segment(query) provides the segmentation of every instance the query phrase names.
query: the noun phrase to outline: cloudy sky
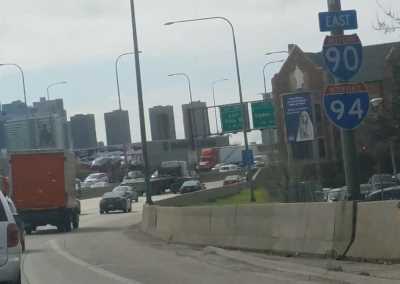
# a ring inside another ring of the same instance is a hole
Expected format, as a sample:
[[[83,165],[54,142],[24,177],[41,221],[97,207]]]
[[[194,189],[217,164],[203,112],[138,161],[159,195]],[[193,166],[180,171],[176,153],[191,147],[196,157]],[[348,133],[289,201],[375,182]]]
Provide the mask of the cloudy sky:
[[[318,12],[327,10],[325,0],[136,0],[137,20],[141,60],[146,112],[149,106],[173,104],[178,137],[183,137],[181,104],[189,101],[186,86],[182,78],[167,78],[168,73],[185,72],[192,78],[193,98],[211,103],[211,81],[222,78],[231,79],[218,85],[216,90],[217,104],[238,102],[231,36],[229,29],[223,22],[214,21],[182,24],[167,27],[162,24],[170,20],[214,16],[226,16],[233,22],[236,29],[244,95],[246,100],[258,99],[263,89],[261,68],[266,61],[284,58],[284,55],[264,56],[265,52],[286,49],[289,43],[296,43],[305,51],[320,51],[324,35],[318,31]],[[47,85],[53,82],[64,80],[68,81],[67,85],[58,86],[52,89],[52,97],[63,98],[69,116],[79,113],[95,113],[98,140],[105,140],[103,113],[117,108],[117,96],[113,62],[119,54],[132,50],[132,42],[129,0],[1,0],[0,5],[0,63],[18,63],[25,69],[29,102],[36,101],[45,94]],[[359,35],[365,45],[395,41],[399,40],[400,33],[387,35],[373,30],[373,26],[380,13],[374,0],[342,0],[343,9],[358,9]],[[120,72],[123,107],[129,110],[134,141],[140,141],[135,78],[132,58],[128,56],[121,60]],[[11,67],[0,67],[0,102],[6,103],[23,98],[18,73]],[[397,0],[381,0],[387,7],[400,8]],[[268,78],[278,71],[280,66],[276,65],[268,69]],[[253,133],[251,140],[258,140],[258,133]]]

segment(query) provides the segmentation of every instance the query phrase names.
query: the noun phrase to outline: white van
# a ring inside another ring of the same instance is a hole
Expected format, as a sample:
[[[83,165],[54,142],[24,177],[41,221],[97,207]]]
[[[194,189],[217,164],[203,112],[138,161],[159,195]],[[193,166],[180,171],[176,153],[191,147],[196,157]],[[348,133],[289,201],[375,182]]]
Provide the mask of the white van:
[[[21,272],[20,267],[22,250],[21,243],[19,237],[19,230],[12,213],[10,209],[7,201],[4,196],[0,190],[0,283],[5,282],[10,283],[21,284]]]

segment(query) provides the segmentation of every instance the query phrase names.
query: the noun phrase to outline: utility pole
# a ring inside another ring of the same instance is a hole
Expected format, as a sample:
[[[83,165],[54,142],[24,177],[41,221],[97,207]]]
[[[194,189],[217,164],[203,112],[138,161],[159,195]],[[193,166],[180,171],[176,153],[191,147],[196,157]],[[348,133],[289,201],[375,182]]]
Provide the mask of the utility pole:
[[[352,200],[360,200],[360,188],[359,179],[357,150],[356,148],[355,141],[354,130],[347,130],[341,129],[341,138],[343,159],[345,176],[347,188],[351,191],[351,196]],[[341,0],[328,0],[328,12],[334,12],[341,11]],[[336,36],[344,34],[342,29],[337,29],[331,33],[332,36]],[[335,83],[344,83],[339,81],[335,79]]]
[[[147,141],[145,123],[145,119],[143,101],[142,81],[141,78],[139,51],[136,23],[135,13],[134,0],[130,0],[131,15],[132,21],[132,31],[134,50],[136,77],[138,101],[139,110],[140,126],[141,134],[142,150],[144,169],[145,182],[146,190],[146,204],[153,205],[152,196],[150,178],[150,172],[148,154],[147,145]]]

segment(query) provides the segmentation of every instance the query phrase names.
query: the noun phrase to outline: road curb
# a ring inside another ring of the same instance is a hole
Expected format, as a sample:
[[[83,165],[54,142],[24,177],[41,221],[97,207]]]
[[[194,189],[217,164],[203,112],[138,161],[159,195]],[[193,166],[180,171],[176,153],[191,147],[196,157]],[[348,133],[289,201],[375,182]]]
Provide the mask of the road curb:
[[[278,271],[291,274],[303,275],[311,280],[325,280],[340,281],[343,283],[369,284],[388,283],[398,283],[398,280],[392,280],[354,274],[345,272],[335,271],[331,271],[317,267],[310,266],[294,263],[289,263],[281,261],[272,260],[261,258],[246,254],[240,251],[233,251],[211,246],[207,246],[202,250],[207,254],[214,254],[257,267],[265,269]]]

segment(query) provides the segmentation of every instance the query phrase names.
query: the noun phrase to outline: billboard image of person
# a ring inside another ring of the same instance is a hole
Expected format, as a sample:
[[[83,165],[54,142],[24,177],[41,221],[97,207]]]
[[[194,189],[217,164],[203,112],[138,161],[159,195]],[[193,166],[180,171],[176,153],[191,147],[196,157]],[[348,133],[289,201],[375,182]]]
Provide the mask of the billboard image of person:
[[[298,142],[309,141],[314,139],[314,128],[311,117],[310,116],[308,112],[304,111],[303,110],[300,114],[299,119],[299,124],[296,142]]]
[[[294,94],[290,94],[283,96],[283,103],[285,116],[285,120],[287,135],[287,139],[289,143],[293,143],[310,141],[314,140],[315,137],[313,121],[311,97],[310,93],[298,93]]]

